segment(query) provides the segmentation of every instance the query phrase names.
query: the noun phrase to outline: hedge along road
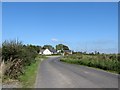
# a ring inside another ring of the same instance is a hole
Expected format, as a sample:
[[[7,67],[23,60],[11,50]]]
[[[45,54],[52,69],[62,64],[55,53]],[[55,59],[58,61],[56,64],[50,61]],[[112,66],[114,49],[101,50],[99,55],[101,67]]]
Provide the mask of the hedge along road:
[[[110,73],[100,70],[98,70],[84,66],[72,64],[68,64],[63,62],[58,61],[60,60],[60,57],[55,57],[55,56],[53,57],[49,57],[48,60],[44,60],[40,65],[38,73],[36,80],[35,88],[118,88],[118,75]]]

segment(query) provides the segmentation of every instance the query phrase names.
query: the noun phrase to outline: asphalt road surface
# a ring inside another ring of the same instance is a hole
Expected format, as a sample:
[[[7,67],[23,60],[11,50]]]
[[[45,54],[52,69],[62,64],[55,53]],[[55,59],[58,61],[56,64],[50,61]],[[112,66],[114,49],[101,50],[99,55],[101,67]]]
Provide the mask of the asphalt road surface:
[[[62,62],[58,61],[61,59],[58,57],[49,57],[49,59],[47,60],[42,61],[42,63],[41,63],[39,68],[37,77],[36,79],[35,88],[118,88],[118,75],[117,75],[103,71],[104,70],[97,70],[89,67],[78,65],[73,64],[69,64]]]

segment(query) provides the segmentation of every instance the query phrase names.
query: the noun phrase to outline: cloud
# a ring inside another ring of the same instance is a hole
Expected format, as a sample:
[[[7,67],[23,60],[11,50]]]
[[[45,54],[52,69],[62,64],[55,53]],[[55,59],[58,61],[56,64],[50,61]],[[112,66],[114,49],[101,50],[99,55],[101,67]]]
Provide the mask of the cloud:
[[[58,39],[54,38],[52,38],[51,41],[56,42],[58,42]]]

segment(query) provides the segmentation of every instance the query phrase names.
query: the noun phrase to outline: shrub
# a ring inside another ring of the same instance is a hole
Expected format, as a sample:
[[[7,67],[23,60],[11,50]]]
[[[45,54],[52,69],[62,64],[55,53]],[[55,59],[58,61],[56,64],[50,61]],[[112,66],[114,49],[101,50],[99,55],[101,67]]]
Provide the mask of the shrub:
[[[34,48],[29,45],[23,45],[22,42],[14,40],[10,40],[12,41],[4,41],[2,45],[2,60],[6,61],[5,62],[6,67],[5,74],[7,76],[11,78],[17,79],[19,75],[23,74],[24,72],[25,67],[29,65],[33,62],[35,62],[35,58],[37,55],[37,51],[34,49],[36,48]]]

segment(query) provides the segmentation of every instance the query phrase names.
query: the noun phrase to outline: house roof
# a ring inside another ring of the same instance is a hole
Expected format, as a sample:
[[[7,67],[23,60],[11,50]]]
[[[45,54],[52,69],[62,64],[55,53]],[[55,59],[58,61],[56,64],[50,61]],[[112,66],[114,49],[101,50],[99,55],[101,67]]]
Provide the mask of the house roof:
[[[72,50],[64,50],[64,52],[72,52]]]
[[[54,53],[57,52],[55,49],[49,49],[50,51]]]

